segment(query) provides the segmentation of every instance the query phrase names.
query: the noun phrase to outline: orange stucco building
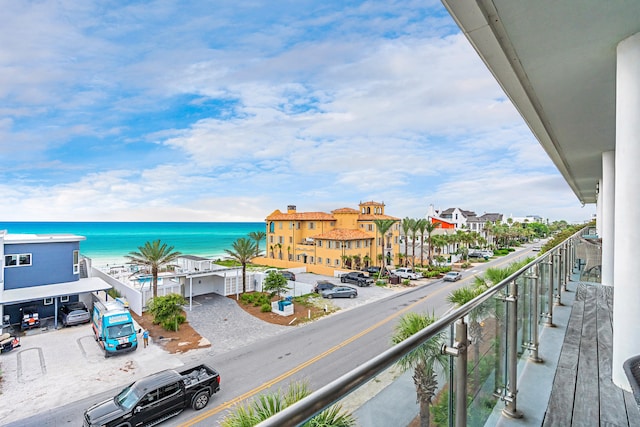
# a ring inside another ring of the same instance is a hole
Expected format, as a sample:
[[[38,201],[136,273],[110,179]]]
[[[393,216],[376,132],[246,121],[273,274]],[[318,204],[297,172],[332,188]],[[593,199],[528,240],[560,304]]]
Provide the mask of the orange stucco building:
[[[385,261],[396,262],[400,247],[399,243],[400,233],[399,218],[386,215],[384,203],[371,201],[359,203],[359,210],[351,208],[339,208],[328,213],[322,212],[298,212],[293,205],[288,206],[286,214],[277,209],[266,218],[266,247],[264,259],[260,260],[279,267],[288,268],[306,266],[308,271],[325,274],[336,269],[359,268],[369,265],[381,265],[380,257],[384,250]],[[388,219],[396,221],[382,238],[379,234],[374,220]]]

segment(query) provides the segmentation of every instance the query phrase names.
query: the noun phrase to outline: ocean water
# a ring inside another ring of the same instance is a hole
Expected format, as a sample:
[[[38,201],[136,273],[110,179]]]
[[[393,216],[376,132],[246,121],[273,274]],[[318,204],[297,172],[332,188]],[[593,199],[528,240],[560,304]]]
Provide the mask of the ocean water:
[[[0,230],[6,230],[11,234],[75,234],[87,238],[80,242],[80,253],[92,259],[95,266],[122,264],[127,261],[125,256],[147,242],[159,239],[183,254],[215,258],[220,258],[226,256],[224,249],[232,249],[232,244],[236,239],[246,237],[252,231],[265,231],[265,224],[261,222],[212,222],[208,223],[194,222],[0,222]],[[264,250],[265,241],[260,243],[260,248]]]

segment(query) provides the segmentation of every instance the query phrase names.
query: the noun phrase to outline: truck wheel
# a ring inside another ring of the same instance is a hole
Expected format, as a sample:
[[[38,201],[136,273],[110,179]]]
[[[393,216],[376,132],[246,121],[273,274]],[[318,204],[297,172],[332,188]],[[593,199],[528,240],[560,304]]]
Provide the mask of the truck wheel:
[[[192,408],[195,410],[200,410],[207,406],[207,405],[209,401],[209,393],[206,391],[200,391],[195,397],[192,404]]]

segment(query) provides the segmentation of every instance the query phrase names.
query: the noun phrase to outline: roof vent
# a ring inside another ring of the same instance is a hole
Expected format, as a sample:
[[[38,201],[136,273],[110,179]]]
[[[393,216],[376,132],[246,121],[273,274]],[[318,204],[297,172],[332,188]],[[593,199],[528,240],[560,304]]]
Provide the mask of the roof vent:
[[[296,211],[296,206],[294,205],[288,205],[287,207],[287,211]]]

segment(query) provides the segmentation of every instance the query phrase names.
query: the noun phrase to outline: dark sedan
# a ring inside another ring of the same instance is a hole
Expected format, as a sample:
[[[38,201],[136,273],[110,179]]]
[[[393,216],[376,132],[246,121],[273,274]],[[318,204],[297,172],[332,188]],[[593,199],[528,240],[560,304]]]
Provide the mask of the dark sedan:
[[[322,296],[329,299],[336,298],[355,298],[357,295],[357,289],[346,286],[336,286],[336,287],[322,291]]]
[[[60,307],[59,319],[64,326],[68,326],[86,323],[90,322],[90,314],[86,306],[83,302],[74,302],[65,304]]]
[[[319,280],[314,287],[313,292],[316,293],[320,293],[326,290],[332,289],[336,286],[335,284],[325,280]]]

